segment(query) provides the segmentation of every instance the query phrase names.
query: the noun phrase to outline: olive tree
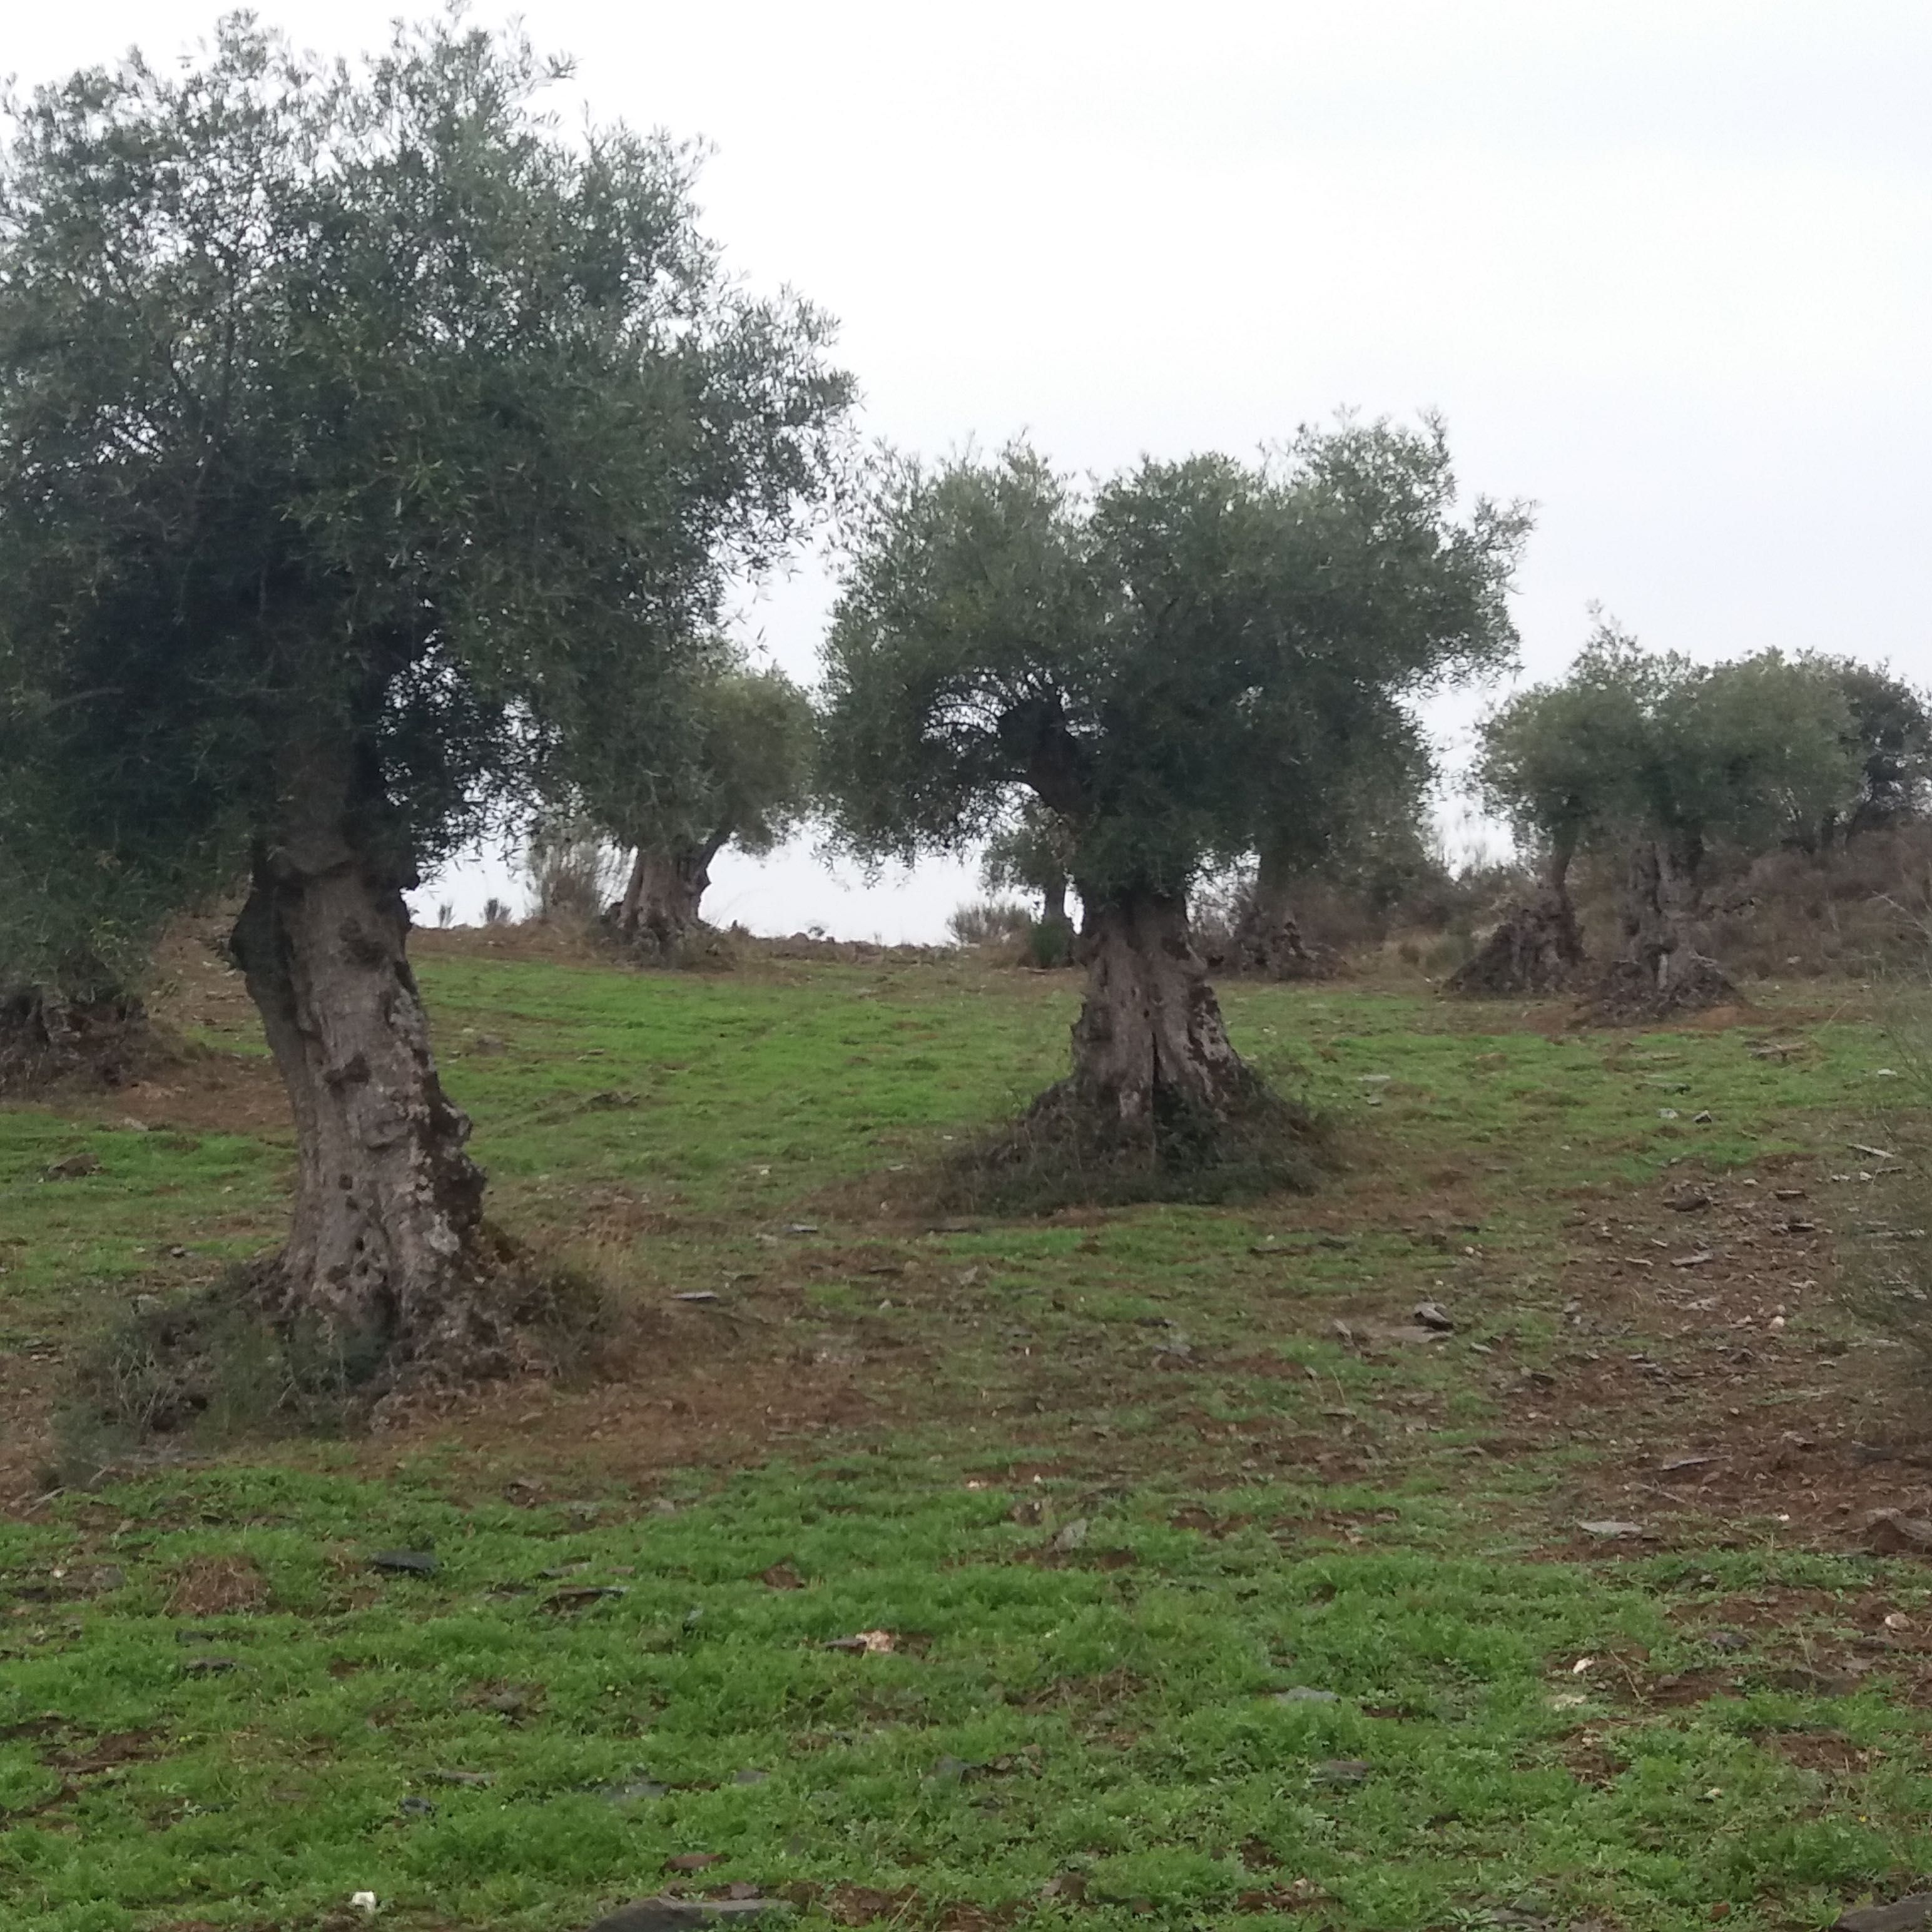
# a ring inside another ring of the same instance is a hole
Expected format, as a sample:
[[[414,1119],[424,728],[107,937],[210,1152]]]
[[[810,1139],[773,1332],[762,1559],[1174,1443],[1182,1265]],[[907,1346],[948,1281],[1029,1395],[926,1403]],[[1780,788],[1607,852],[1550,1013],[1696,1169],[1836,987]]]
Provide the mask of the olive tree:
[[[1827,850],[1859,834],[1922,817],[1932,795],[1932,718],[1922,694],[1888,670],[1842,657],[1807,659],[1819,675],[1834,682],[1844,698],[1849,716],[1848,745],[1858,766],[1856,794],[1846,808],[1835,803],[1816,826],[1797,827],[1798,840],[1809,848]]]
[[[1774,650],[1712,667],[1641,650],[1628,634],[1601,624],[1565,681],[1522,692],[1485,723],[1480,772],[1488,798],[1550,853],[1552,881],[1560,883],[1573,852],[1585,844],[1616,852],[1628,868],[1621,911],[1622,944],[1605,991],[1614,1004],[1660,1010],[1724,998],[1728,982],[1698,946],[1709,862],[1718,849],[1759,852],[1781,843],[1797,826],[1816,824],[1857,795],[1861,777],[1855,732],[1841,686],[1811,660],[1787,658]]]
[[[469,1124],[442,1090],[406,950],[405,889],[536,788],[543,768],[614,695],[639,714],[714,622],[726,575],[772,561],[820,490],[849,385],[825,363],[827,325],[794,301],[757,301],[729,279],[694,218],[692,154],[666,140],[605,128],[566,140],[536,110],[549,65],[521,42],[442,23],[408,30],[359,67],[316,65],[237,14],[198,65],[84,70],[16,106],[0,199],[0,764],[33,773],[34,813],[0,826],[0,842],[40,842],[75,880],[142,876],[176,904],[238,878],[248,893],[231,941],[292,1105],[298,1148],[290,1240],[262,1279],[268,1306],[387,1364],[494,1351],[487,1288],[500,1249],[482,1229],[483,1175],[464,1152]]]
[[[1071,923],[1067,908],[1072,843],[1070,827],[1030,796],[1022,802],[1012,820],[992,833],[982,858],[981,881],[989,892],[1023,890],[1036,895],[1042,926],[1070,930]]]
[[[585,794],[589,812],[632,856],[626,885],[617,910],[616,929],[625,940],[668,952],[697,928],[712,862],[728,845],[754,856],[769,853],[795,829],[811,806],[818,723],[808,697],[778,670],[755,671],[730,656],[695,680],[686,699],[691,714],[686,756],[668,769],[640,775],[621,760]]]
[[[1368,693],[1376,701],[1500,662],[1513,647],[1504,596],[1526,518],[1480,500],[1462,519],[1441,430],[1343,422],[1252,466],[1216,454],[1140,465],[1087,490],[1022,445],[992,460],[888,463],[856,530],[826,650],[826,780],[841,838],[874,858],[964,848],[1006,823],[1028,797],[1067,828],[1070,875],[1082,902],[1088,980],[1069,1079],[1040,1102],[1036,1119],[1062,1118],[1080,1133],[1160,1151],[1237,1118],[1261,1096],[1260,1084],[1233,1050],[1187,927],[1187,889],[1200,870],[1249,854],[1294,799],[1316,812],[1340,779],[1337,733]]]
[[[1279,808],[1264,814],[1252,880],[1241,896],[1233,940],[1235,957],[1245,968],[1278,979],[1320,978],[1336,969],[1334,953],[1306,941],[1294,906],[1297,889],[1316,877],[1354,882],[1394,845],[1418,849],[1435,763],[1418,722],[1394,692],[1364,689],[1336,716],[1324,716],[1311,711],[1292,721],[1305,736],[1279,745],[1268,777],[1286,782]],[[1304,775],[1314,768],[1329,775],[1325,789],[1312,790]]]
[[[1450,977],[1450,988],[1458,992],[1504,994],[1558,990],[1570,984],[1586,964],[1586,952],[1568,884],[1576,854],[1592,836],[1606,837],[1623,817],[1645,734],[1648,684],[1654,665],[1615,624],[1600,617],[1565,680],[1523,691],[1491,715],[1482,726],[1473,779],[1486,806],[1510,822],[1520,844],[1537,866],[1535,889],[1508,908],[1478,952]]]

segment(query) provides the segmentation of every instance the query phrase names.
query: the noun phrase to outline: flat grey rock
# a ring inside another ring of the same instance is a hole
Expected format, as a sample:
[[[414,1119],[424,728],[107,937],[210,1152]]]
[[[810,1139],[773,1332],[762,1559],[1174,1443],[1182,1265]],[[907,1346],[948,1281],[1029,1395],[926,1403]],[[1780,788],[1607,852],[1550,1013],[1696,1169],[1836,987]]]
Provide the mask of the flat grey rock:
[[[437,1559],[431,1551],[388,1550],[375,1552],[370,1559],[370,1568],[386,1574],[429,1576],[435,1574],[438,1568]]]
[[[1846,1912],[1835,1922],[1832,1932],[1914,1932],[1932,1922],[1932,1892],[1912,1894],[1888,1905],[1868,1907]]]

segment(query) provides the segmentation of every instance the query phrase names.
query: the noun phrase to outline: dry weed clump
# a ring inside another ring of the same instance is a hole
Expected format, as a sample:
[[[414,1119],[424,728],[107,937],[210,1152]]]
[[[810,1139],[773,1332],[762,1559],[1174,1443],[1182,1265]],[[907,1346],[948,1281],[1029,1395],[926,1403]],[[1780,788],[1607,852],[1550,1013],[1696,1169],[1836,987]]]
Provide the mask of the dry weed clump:
[[[1756,860],[1735,884],[1718,895],[1719,908],[1712,920],[1712,949],[1733,971],[1760,978],[1877,976],[1911,970],[1922,962],[1932,910],[1932,826],[1912,826],[1861,834],[1844,847],[1813,855],[1792,850],[1766,855]]]
[[[270,1597],[268,1580],[256,1564],[245,1556],[193,1556],[178,1568],[164,1607],[170,1616],[200,1618],[261,1611]]]

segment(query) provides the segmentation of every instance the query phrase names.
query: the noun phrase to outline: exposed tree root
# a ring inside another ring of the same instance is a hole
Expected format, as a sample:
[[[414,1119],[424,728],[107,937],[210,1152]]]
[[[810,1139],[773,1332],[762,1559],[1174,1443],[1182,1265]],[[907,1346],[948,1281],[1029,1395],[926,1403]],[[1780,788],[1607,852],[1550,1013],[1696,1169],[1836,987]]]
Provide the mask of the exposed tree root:
[[[370,1336],[340,1335],[283,1302],[278,1255],[236,1267],[213,1286],[194,1295],[139,1298],[134,1315],[109,1334],[80,1364],[62,1430],[70,1452],[91,1447],[100,1462],[165,1442],[297,1434],[339,1434],[377,1428],[424,1399],[447,1396],[512,1375],[556,1375],[596,1368],[619,1347],[622,1322],[612,1300],[594,1278],[568,1268],[541,1268],[527,1253],[491,1228],[485,1233],[498,1264],[467,1294],[455,1298],[433,1331],[376,1345]]]
[[[740,934],[698,921],[672,932],[642,925],[627,934],[614,905],[599,922],[599,932],[614,956],[623,963],[640,968],[676,970],[733,970],[741,963]]]
[[[1329,1136],[1321,1122],[1305,1108],[1276,1094],[1258,1077],[1247,1073],[1238,1103],[1215,1112],[1164,1102],[1156,1106],[1151,1129],[1123,1130],[1118,1114],[1100,1106],[1071,1079],[1042,1093],[1023,1115],[951,1156],[938,1176],[937,1204],[976,1211],[1039,1213],[1065,1206],[1168,1200],[1213,1203],[1311,1189],[1334,1161]]]

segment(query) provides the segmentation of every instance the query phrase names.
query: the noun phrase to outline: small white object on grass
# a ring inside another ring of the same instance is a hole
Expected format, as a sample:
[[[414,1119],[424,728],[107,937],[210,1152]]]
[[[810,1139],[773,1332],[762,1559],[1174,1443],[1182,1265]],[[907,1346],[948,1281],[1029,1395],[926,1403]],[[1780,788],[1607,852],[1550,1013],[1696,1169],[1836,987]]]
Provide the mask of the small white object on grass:
[[[365,1890],[353,1893],[350,1902],[352,1909],[359,1910],[368,1915],[373,1916],[377,1912],[378,1904],[376,1895],[374,1892]]]

